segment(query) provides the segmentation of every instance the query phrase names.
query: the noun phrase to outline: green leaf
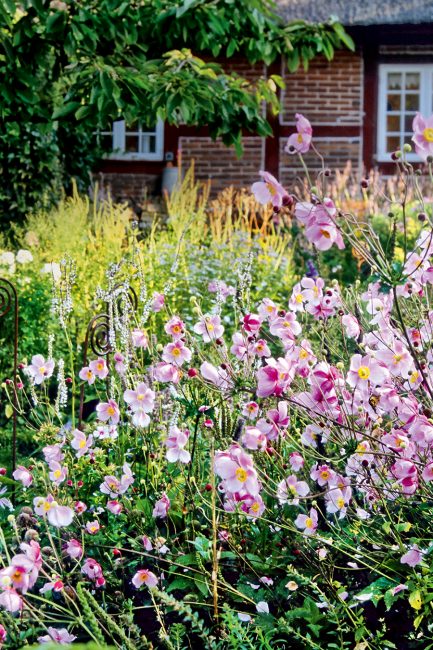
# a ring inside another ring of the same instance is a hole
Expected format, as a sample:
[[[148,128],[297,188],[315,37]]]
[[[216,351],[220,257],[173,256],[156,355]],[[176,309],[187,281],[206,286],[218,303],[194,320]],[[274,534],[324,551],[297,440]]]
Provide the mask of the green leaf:
[[[349,50],[354,51],[355,49],[355,43],[351,37],[340,23],[337,22],[332,25],[334,30],[341,41]]]
[[[237,48],[237,44],[236,40],[232,39],[229,42],[229,43],[226,50],[226,54],[227,58],[229,58],[233,55]]]
[[[13,0],[2,0],[2,3],[5,9],[13,16],[15,15],[17,7],[16,4],[17,3]]]
[[[194,583],[198,590],[202,595],[206,597],[209,596],[210,590],[208,583],[204,581],[198,579],[194,579]]]
[[[176,10],[176,18],[180,18],[183,15],[192,7],[196,4],[197,4],[197,0],[185,0],[183,5]]]
[[[418,615],[414,620],[414,629],[417,630],[422,621],[424,617],[424,615]]]
[[[7,404],[5,408],[5,415],[7,419],[11,418],[13,414],[14,410],[11,404]]]
[[[46,31],[47,35],[52,35],[62,29],[65,23],[65,12],[61,11],[60,12],[56,12],[50,15],[47,20],[46,25]]]
[[[180,590],[191,589],[192,584],[193,580],[190,578],[183,577],[179,577],[174,580],[174,581],[170,583],[166,590],[167,594],[175,590]]]
[[[211,541],[206,538],[202,536],[197,536],[193,543],[193,544],[197,551],[205,560],[209,560],[211,556],[211,551],[212,545]]]
[[[84,118],[89,116],[92,112],[92,108],[89,106],[83,105],[85,106],[81,106],[75,113],[75,116],[77,120],[79,120],[84,119]]]
[[[422,605],[422,599],[420,590],[414,590],[409,596],[409,603],[413,609],[417,611],[421,609]]]
[[[107,72],[105,71],[101,71],[100,76],[100,80],[102,88],[105,94],[109,97],[111,97],[113,90],[113,82],[111,78]]]
[[[52,116],[53,121],[54,120],[65,117],[70,114],[77,110],[80,106],[80,102],[76,101],[72,101],[63,105],[55,110]]]

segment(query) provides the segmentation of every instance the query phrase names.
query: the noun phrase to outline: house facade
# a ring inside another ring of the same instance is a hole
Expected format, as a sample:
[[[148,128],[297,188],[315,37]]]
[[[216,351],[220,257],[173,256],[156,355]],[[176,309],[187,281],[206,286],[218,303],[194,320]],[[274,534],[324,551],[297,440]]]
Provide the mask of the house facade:
[[[122,122],[116,123],[112,132],[105,135],[113,140],[113,155],[101,162],[100,171],[104,184],[109,186],[114,199],[130,198],[138,204],[145,195],[160,193],[165,166],[177,165],[180,159],[185,170],[194,159],[197,179],[211,180],[212,191],[216,193],[231,184],[237,187],[248,187],[256,180],[258,170],[265,169],[277,176],[283,184],[289,184],[302,172],[296,157],[283,153],[287,138],[294,130],[296,112],[304,114],[312,123],[315,142],[330,168],[343,169],[349,160],[356,172],[377,168],[386,173],[391,171],[390,153],[410,140],[412,133],[412,121],[417,110],[427,116],[433,113],[433,0],[377,1],[330,0],[322,3],[312,0],[277,0],[278,12],[288,21],[299,19],[321,22],[335,15],[355,40],[356,52],[338,51],[331,63],[321,56],[313,60],[307,72],[301,69],[289,74],[282,59],[267,67],[262,64],[251,65],[245,60],[230,59],[225,68],[236,72],[251,80],[264,75],[281,74],[287,86],[281,93],[282,110],[279,115],[271,119],[273,138],[262,138],[248,134],[243,138],[244,156],[238,160],[233,149],[211,139],[205,129],[189,127],[171,127],[160,123],[150,130],[128,130]],[[307,162],[312,169],[320,167],[318,159],[307,154]]]

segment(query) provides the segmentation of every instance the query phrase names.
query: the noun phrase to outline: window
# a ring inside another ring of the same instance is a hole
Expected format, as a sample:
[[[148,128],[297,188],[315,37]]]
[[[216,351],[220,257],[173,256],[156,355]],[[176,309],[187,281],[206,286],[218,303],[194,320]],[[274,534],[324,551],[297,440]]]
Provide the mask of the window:
[[[112,131],[99,132],[99,137],[103,139],[107,145],[107,149],[112,149],[112,153],[107,156],[111,159],[132,160],[163,160],[164,142],[164,126],[161,120],[158,121],[155,127],[146,127],[138,122],[130,126],[126,125],[125,120],[119,120],[114,122]]]
[[[413,118],[418,111],[427,117],[433,113],[433,65],[424,64],[414,65],[406,64],[396,65],[384,64],[379,67],[379,85],[378,146],[377,157],[379,161],[390,161],[389,154],[402,147],[406,143],[413,145],[411,141],[413,133],[412,126]],[[406,156],[408,160],[420,160],[414,152]]]

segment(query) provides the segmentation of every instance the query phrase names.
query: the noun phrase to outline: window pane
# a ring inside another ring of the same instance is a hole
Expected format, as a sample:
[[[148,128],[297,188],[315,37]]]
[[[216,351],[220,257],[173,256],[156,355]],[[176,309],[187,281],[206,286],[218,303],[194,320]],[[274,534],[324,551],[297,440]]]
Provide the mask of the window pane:
[[[400,132],[400,115],[388,115],[387,118],[387,132]]]
[[[412,132],[413,130],[412,125],[415,114],[409,114],[409,113],[405,115],[404,126],[405,133],[406,132]]]
[[[395,111],[400,110],[401,106],[401,96],[399,95],[389,94],[387,97],[387,111]]]
[[[420,73],[414,73],[406,73],[405,86],[406,90],[419,90],[420,86]]]
[[[137,153],[139,151],[138,148],[139,141],[137,135],[126,135],[125,140],[125,152],[133,153]]]
[[[387,144],[386,148],[387,152],[391,152],[400,148],[400,137],[398,136],[390,136],[392,137],[387,137]]]
[[[405,109],[409,111],[415,111],[419,110],[420,101],[419,99],[419,95],[417,94],[406,94],[405,99]]]
[[[389,73],[388,76],[388,89],[391,90],[401,90],[402,88],[402,74],[400,73]]]
[[[140,140],[140,153],[156,153],[156,136],[151,134],[142,134]]]

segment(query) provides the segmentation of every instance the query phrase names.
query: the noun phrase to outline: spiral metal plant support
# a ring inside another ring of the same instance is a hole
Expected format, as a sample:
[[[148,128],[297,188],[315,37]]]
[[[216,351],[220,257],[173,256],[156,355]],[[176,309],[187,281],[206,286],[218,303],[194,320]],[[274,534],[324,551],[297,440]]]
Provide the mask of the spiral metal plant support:
[[[17,424],[17,411],[18,407],[17,398],[17,384],[18,362],[18,346],[19,334],[18,330],[19,320],[19,307],[17,290],[13,284],[8,280],[4,278],[0,278],[0,320],[11,313],[13,320],[13,406],[12,423],[13,427],[12,440],[12,470],[16,470]]]
[[[88,324],[84,345],[83,356],[83,366],[87,366],[88,360],[89,347],[98,357],[103,357],[108,356],[112,348],[109,339],[109,330],[110,326],[108,313],[102,313],[93,317]],[[80,390],[80,395],[79,416],[78,427],[80,430],[83,418],[84,400],[84,382]]]
[[[110,341],[110,317],[108,313],[100,313],[91,318],[88,325],[83,350],[83,366],[87,366],[88,362],[89,348],[98,357],[108,357],[113,350]],[[138,299],[135,291],[132,287],[128,287],[127,296],[133,311],[136,311],[138,304]],[[84,399],[84,382],[80,390],[80,398],[78,428],[80,429],[83,421]],[[113,294],[117,302],[119,312],[121,312],[121,306],[123,285],[119,284],[113,288]]]

